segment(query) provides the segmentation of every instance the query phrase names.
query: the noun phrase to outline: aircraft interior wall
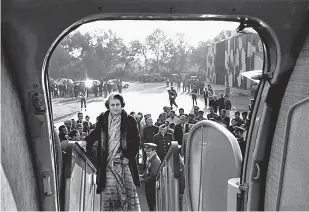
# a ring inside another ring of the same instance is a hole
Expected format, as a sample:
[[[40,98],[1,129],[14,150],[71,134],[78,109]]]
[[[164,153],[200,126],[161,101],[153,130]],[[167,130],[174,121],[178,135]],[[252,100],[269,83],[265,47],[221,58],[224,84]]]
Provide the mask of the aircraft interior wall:
[[[35,172],[33,167],[30,149],[27,140],[27,132],[23,123],[25,122],[22,110],[22,104],[18,96],[17,90],[12,79],[12,77],[4,63],[4,59],[2,57],[1,64],[1,141],[1,201],[7,204],[1,204],[1,210],[24,210],[22,211],[31,210],[29,211],[39,210],[37,189]]]

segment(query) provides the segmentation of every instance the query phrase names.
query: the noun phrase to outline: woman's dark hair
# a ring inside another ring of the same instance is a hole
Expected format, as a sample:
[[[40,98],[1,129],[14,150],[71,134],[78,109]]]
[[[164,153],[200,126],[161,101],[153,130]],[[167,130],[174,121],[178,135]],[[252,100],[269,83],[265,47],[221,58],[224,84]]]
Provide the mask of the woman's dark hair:
[[[72,130],[69,135],[69,137],[73,138],[73,137],[77,135],[78,131],[76,130]]]
[[[118,99],[120,101],[122,109],[125,105],[124,99],[122,95],[118,93],[115,94],[111,94],[105,103],[105,106],[108,110],[109,108],[109,104],[111,99]]]

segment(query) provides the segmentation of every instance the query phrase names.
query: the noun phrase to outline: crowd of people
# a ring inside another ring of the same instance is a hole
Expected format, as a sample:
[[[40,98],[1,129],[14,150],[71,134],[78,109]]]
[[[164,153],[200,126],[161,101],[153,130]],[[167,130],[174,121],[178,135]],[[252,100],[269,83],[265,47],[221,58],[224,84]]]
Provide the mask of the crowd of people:
[[[231,107],[228,94],[222,95],[217,101],[213,96],[213,91],[210,85],[202,91],[205,98],[205,103],[208,109],[207,114],[193,103],[193,111],[186,111],[180,107],[177,112],[173,110],[172,106],[178,106],[175,101],[177,97],[177,93],[172,87],[169,91],[170,97],[170,106],[165,106],[157,118],[149,114],[144,114],[140,112],[132,112],[128,115],[124,109],[125,104],[122,95],[118,93],[112,93],[108,98],[105,105],[108,110],[98,116],[95,123],[91,123],[89,115],[84,118],[84,113],[78,113],[76,122],[74,119],[65,121],[59,128],[59,138],[61,142],[61,147],[64,152],[69,141],[77,141],[85,150],[91,160],[98,170],[98,177],[97,181],[98,185],[97,193],[101,194],[101,210],[113,210],[117,209],[126,210],[140,210],[139,202],[136,191],[136,186],[140,186],[140,180],[145,183],[145,191],[148,204],[150,210],[154,210],[156,202],[155,195],[155,183],[158,170],[168,151],[172,141],[177,141],[181,149],[180,157],[183,165],[183,160],[185,149],[185,142],[184,135],[189,132],[193,125],[204,120],[210,120],[218,123],[226,127],[237,139],[243,155],[245,148],[245,133],[249,126],[251,107],[254,101],[251,100],[248,110],[241,113],[237,110],[232,118],[230,113]],[[146,169],[144,173],[138,173],[138,167],[134,166],[139,162],[139,151],[142,151],[142,162],[138,164]],[[184,192],[184,182],[180,191]],[[184,178],[183,167],[182,169],[182,179]],[[193,95],[195,87],[193,85]]]
[[[105,99],[110,93],[118,91],[120,93],[122,93],[122,81],[119,79],[112,81],[106,81],[102,80],[98,81],[93,81],[91,85],[87,84],[86,81],[77,81],[73,83],[73,81],[63,81],[62,83],[58,84],[56,82],[50,83],[49,88],[51,96],[51,97],[56,98],[61,97],[74,98],[78,98],[78,97],[81,92],[87,97],[92,93],[96,97],[101,96],[101,98],[104,94]]]

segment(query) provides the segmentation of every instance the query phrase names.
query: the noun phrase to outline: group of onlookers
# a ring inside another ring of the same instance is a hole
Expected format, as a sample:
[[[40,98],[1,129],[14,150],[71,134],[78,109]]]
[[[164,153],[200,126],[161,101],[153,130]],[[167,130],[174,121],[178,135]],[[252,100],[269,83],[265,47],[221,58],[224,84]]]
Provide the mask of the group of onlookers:
[[[85,145],[85,139],[86,137],[90,132],[92,130],[95,128],[95,124],[90,123],[90,118],[87,114],[84,121],[84,117],[83,113],[79,112],[77,116],[79,116],[77,120],[73,119],[64,121],[64,124],[60,126],[58,130],[59,134],[59,139],[61,143],[62,150],[65,151],[68,142],[71,141],[77,141],[83,148]]]

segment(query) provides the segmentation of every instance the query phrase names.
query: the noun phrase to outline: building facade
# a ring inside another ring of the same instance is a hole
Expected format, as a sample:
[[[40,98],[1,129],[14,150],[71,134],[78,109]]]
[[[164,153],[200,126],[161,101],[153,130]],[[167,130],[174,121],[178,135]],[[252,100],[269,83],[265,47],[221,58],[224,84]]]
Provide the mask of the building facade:
[[[225,40],[219,41],[213,44],[209,45],[206,52],[207,56],[206,67],[207,67],[206,74],[208,82],[215,84],[226,85],[233,87],[245,89],[251,89],[252,81],[240,75],[240,73],[253,70],[261,70],[263,67],[263,53],[262,42],[257,34],[249,34],[238,34]]]

